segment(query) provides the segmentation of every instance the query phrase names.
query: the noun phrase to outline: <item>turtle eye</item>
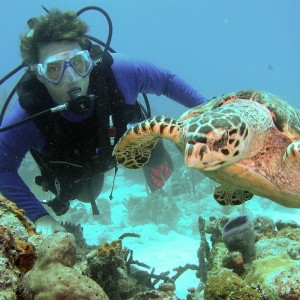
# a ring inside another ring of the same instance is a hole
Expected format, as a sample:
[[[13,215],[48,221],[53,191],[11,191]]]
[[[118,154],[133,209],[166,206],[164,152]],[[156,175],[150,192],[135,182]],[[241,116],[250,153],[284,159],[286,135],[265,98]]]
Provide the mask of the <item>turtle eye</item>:
[[[220,139],[215,141],[212,145],[212,149],[216,151],[217,151],[227,145],[228,136],[227,132],[225,132]]]
[[[227,131],[223,133],[225,134],[222,135],[221,141],[225,143],[228,141],[228,132]]]

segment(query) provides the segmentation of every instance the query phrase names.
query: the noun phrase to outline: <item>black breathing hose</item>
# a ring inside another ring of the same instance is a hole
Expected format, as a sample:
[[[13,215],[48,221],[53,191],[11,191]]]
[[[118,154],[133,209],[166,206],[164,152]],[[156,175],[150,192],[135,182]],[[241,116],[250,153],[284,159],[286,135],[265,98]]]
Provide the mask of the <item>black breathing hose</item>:
[[[83,8],[76,13],[77,16],[81,15],[82,13],[88,10],[94,10],[98,11],[104,15],[108,23],[109,29],[109,31],[106,43],[104,43],[105,45],[104,51],[108,51],[109,49],[112,37],[112,30],[113,32],[112,22],[109,16],[106,11],[99,7],[95,6],[88,6]]]
[[[23,124],[32,120],[33,119],[37,118],[48,113],[51,113],[51,109],[48,109],[31,116],[20,121],[7,126],[3,127],[0,128],[0,132],[4,132],[5,131],[13,128]]]
[[[24,63],[22,63],[19,65],[7,74],[2,78],[0,80],[0,85],[4,82],[9,78],[14,75],[18,72],[25,67]]]
[[[0,80],[0,85],[1,85],[8,79],[24,67],[26,66],[24,65],[26,64],[22,63],[14,69],[2,78]]]
[[[82,36],[88,39],[97,43],[105,48],[106,48],[106,43],[102,42],[102,41],[92,36],[85,34]],[[114,53],[116,53],[116,51],[112,48],[109,46],[108,48],[109,52]]]

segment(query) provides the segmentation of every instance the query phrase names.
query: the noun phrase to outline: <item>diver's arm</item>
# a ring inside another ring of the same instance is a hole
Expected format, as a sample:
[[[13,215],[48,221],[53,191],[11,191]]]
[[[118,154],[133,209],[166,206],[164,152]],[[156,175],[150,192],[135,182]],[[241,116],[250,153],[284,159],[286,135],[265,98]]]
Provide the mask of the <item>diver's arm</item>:
[[[126,102],[132,105],[136,98],[138,93],[151,93],[159,95],[164,95],[187,107],[192,107],[198,105],[207,101],[207,98],[194,89],[185,81],[175,74],[167,70],[157,67],[149,62],[133,59],[123,54],[112,54],[114,61],[112,68],[120,89],[123,92]]]
[[[32,146],[43,143],[43,139],[40,132],[32,121],[12,129],[1,133],[0,134],[0,191],[2,195],[16,204],[17,206],[25,211],[25,215],[32,221],[36,223],[37,231],[44,233],[52,233],[59,230],[64,230],[64,228],[50,216],[38,199],[37,199],[26,185],[17,172],[25,155]],[[11,124],[21,119],[26,117],[23,111],[16,105],[3,123],[3,127]],[[45,219],[48,219],[48,226],[45,226]]]
[[[0,163],[0,191],[3,196],[9,200],[15,203],[19,208],[24,210],[27,217],[32,221],[36,221],[38,218],[49,214],[42,205],[36,198],[20,177],[16,171],[8,170],[2,167],[2,163]],[[0,156],[2,156],[2,152],[3,148],[0,142]]]

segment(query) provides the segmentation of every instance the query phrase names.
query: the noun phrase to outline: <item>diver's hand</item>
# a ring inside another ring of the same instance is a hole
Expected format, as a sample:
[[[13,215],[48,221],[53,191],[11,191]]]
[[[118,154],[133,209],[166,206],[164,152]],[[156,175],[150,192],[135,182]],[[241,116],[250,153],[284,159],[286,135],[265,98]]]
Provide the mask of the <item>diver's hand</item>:
[[[63,226],[52,217],[49,215],[45,215],[36,220],[34,223],[36,227],[36,231],[47,235],[53,234],[53,233],[62,231],[65,232],[66,230]]]

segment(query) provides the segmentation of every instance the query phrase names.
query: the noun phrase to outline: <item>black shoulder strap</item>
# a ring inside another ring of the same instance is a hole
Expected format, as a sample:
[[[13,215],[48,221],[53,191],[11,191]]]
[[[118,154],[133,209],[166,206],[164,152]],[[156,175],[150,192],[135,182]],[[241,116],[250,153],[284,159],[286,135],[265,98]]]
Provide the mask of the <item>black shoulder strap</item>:
[[[140,121],[145,118],[140,105],[137,100],[134,105],[126,104],[124,97],[119,88],[111,67],[113,60],[111,54],[107,52],[103,52],[101,55],[101,62],[97,66],[96,72],[94,74],[97,76],[102,77],[106,80],[104,82],[105,86],[103,87],[101,83],[97,82],[97,79],[94,80],[95,85],[94,89],[96,94],[99,95],[105,91],[107,101],[110,108],[110,112],[115,116],[115,123],[117,123],[124,128],[123,125],[133,121],[137,118],[138,119],[134,121]]]
[[[106,77],[109,72],[112,63],[112,59],[110,55],[105,58],[105,53],[102,53],[99,61],[91,73],[90,78],[90,91],[97,96],[95,102],[96,100],[96,112],[97,118],[96,118],[98,125],[98,132],[97,130],[99,145],[101,147],[106,147],[109,143],[109,139],[107,136],[107,129],[109,126],[109,116],[112,115],[112,110],[110,101],[109,97],[109,93],[106,81]]]
[[[93,85],[92,88],[93,92],[100,98],[105,99],[105,97],[108,102],[107,106],[113,107],[118,107],[124,105],[125,102],[122,93],[119,91],[118,86],[111,67],[113,63],[113,58],[109,52],[102,52],[100,60],[97,64],[91,74],[91,81]]]

